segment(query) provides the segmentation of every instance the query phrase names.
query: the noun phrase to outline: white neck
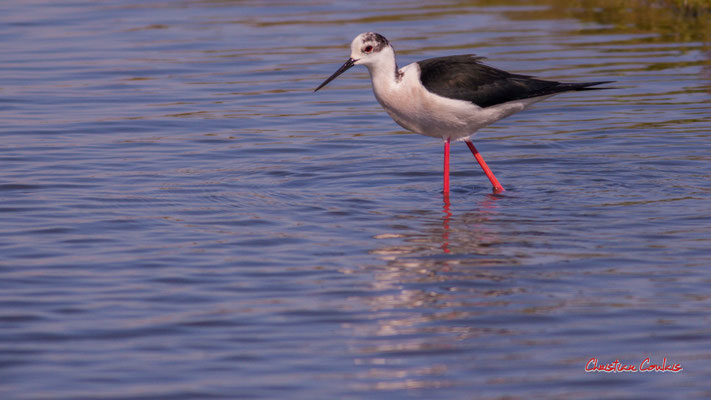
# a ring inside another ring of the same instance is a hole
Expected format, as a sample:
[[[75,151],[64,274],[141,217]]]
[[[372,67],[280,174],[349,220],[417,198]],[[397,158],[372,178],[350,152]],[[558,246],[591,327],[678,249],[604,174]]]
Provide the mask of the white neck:
[[[396,84],[398,80],[397,75],[397,67],[394,50],[390,47],[385,47],[378,55],[368,62],[364,64],[368,69],[374,87],[382,87]]]

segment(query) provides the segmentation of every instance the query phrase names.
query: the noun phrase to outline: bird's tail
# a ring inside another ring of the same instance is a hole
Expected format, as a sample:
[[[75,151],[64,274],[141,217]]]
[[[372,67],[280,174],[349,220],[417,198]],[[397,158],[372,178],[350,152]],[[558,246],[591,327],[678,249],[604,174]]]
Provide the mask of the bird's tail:
[[[572,83],[560,83],[557,88],[563,89],[565,91],[576,91],[595,90],[616,89],[616,87],[592,87],[594,86],[616,82],[614,81],[600,81],[598,82],[594,82]]]

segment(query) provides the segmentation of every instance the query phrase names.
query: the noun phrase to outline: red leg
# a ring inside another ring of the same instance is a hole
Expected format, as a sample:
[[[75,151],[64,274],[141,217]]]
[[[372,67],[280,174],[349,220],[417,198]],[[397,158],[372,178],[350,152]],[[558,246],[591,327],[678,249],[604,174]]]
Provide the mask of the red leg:
[[[467,145],[473,154],[475,158],[489,179],[493,186],[494,193],[499,193],[504,191],[504,189],[499,182],[478,151],[470,140],[465,140]]]
[[[450,139],[448,138],[444,144],[444,161],[443,184],[443,193],[448,196],[449,193],[449,169],[450,147]]]

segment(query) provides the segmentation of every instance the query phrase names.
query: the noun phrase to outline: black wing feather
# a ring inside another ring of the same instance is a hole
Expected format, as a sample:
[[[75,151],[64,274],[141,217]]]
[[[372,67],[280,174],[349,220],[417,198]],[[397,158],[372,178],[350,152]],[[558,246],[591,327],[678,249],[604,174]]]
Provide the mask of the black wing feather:
[[[420,81],[428,91],[444,97],[469,101],[481,107],[488,107],[510,101],[553,94],[568,91],[599,89],[588,87],[610,82],[564,83],[538,79],[525,75],[514,74],[485,65],[479,62],[483,58],[470,55],[455,55],[428,59],[418,62],[421,72]]]

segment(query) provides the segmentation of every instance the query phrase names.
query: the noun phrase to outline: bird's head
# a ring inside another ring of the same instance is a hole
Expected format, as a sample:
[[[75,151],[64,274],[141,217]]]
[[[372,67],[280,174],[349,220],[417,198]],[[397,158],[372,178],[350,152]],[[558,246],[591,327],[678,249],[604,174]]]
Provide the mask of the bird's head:
[[[372,32],[366,32],[359,35],[352,41],[350,58],[332,75],[313,91],[319,90],[340,75],[355,65],[364,65],[370,67],[388,59],[394,59],[394,51],[386,38],[378,33]]]
[[[381,58],[388,57],[393,57],[393,50],[388,40],[383,36],[377,33],[371,32],[367,32],[359,35],[351,42],[351,53],[350,58],[354,61],[354,65],[372,65],[377,63]]]

